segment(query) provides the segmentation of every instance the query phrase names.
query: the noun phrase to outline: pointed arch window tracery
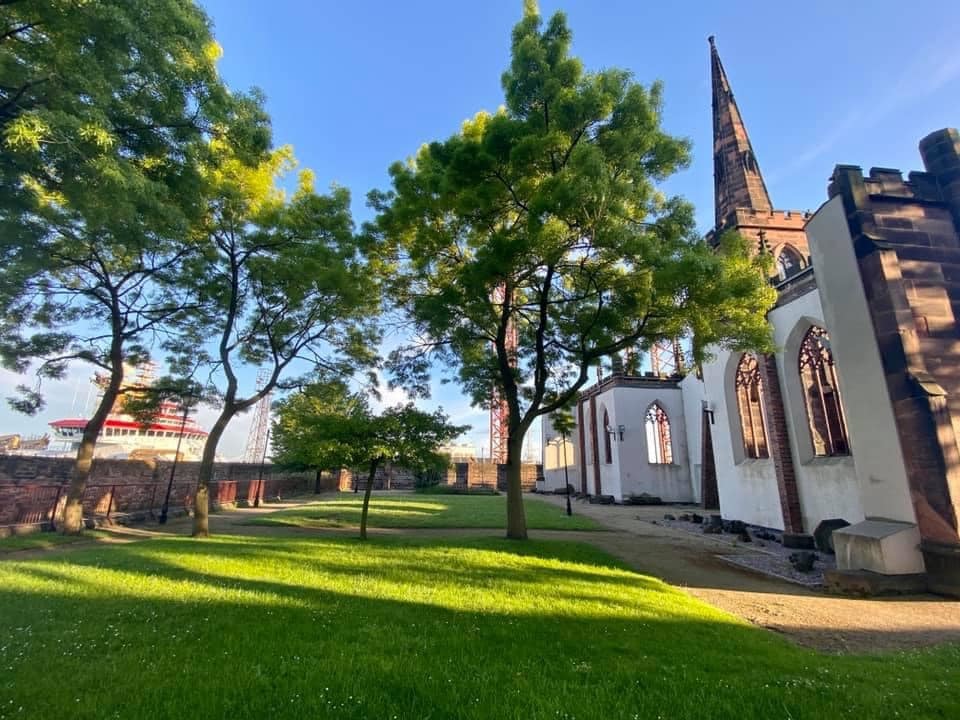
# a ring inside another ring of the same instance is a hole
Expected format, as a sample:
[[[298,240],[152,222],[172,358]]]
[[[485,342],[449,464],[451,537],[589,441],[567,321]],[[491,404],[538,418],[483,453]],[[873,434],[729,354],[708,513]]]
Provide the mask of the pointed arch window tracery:
[[[784,245],[780,250],[776,260],[776,267],[779,280],[783,281],[801,272],[805,265],[803,258],[799,252],[790,245]]]
[[[669,418],[659,403],[655,402],[649,408],[645,417],[645,426],[648,454],[648,462],[652,464],[672,464],[673,460],[672,438]]]
[[[813,448],[815,456],[838,456],[850,454],[849,442],[836,373],[827,331],[823,327],[813,326],[807,331],[801,344],[799,354],[799,370]]]
[[[769,453],[765,428],[765,415],[762,394],[762,382],[757,357],[751,353],[745,353],[741,358],[736,371],[735,386],[742,433],[745,457],[754,459],[769,458]]]

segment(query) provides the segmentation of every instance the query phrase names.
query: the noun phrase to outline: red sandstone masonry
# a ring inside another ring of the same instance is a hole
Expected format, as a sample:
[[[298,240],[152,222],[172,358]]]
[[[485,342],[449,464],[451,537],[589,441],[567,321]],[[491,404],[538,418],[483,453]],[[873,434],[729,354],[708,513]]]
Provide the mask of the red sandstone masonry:
[[[758,355],[758,362],[763,380],[762,389],[767,416],[768,428],[768,443],[770,455],[774,462],[784,528],[787,533],[803,533],[801,506],[789,440],[780,382],[774,355]]]

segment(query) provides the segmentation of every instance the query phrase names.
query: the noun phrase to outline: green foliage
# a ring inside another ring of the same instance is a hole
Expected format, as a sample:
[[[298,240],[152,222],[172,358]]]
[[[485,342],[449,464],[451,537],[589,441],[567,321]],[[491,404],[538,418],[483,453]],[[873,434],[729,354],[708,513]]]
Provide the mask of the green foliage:
[[[550,422],[555,432],[565,438],[570,436],[575,426],[575,421],[572,412],[567,408],[555,410],[550,416]]]
[[[693,208],[681,198],[664,196],[657,185],[689,163],[690,143],[667,134],[660,126],[664,92],[659,82],[645,87],[621,69],[585,72],[579,60],[569,55],[572,35],[561,12],[544,24],[533,3],[526,3],[524,17],[513,31],[511,64],[502,77],[506,105],[494,113],[480,112],[449,139],[424,145],[410,162],[391,165],[392,191],[371,193],[370,202],[379,213],[375,229],[389,242],[398,271],[390,294],[414,322],[418,340],[393,352],[391,363],[395,381],[423,392],[432,360],[456,369],[458,382],[477,404],[485,407],[495,387],[509,407],[510,458],[518,461],[523,436],[537,417],[567,405],[587,380],[589,368],[611,354],[664,339],[695,336],[695,360],[702,357],[708,347],[720,345],[763,347],[770,343],[765,314],[773,299],[759,266],[732,240],[718,254],[705,245],[695,233]],[[517,351],[512,354],[507,339],[511,329],[517,336]]]
[[[20,372],[39,359],[38,379],[61,377],[69,360],[88,362],[109,373],[122,374],[122,362],[136,363],[147,355],[147,345],[177,313],[193,305],[175,282],[183,261],[192,250],[191,224],[201,211],[200,162],[209,137],[218,136],[244,158],[256,157],[269,142],[269,130],[257,98],[232,95],[218,78],[215,62],[219,56],[206,16],[194,3],[152,0],[110,0],[85,2],[4,2],[0,18],[0,149],[0,234],[3,238],[0,298],[4,305],[0,356],[5,366]],[[42,407],[42,395],[34,394],[15,404],[16,409],[34,412]]]
[[[453,426],[440,408],[432,413],[419,410],[410,404],[388,408],[378,414],[374,413],[364,395],[350,392],[343,382],[311,384],[277,404],[273,428],[274,460],[282,465],[300,468],[355,468],[388,462],[412,470],[426,472],[446,467],[449,459],[438,452],[438,447],[465,432],[470,426]]]
[[[433,495],[487,495],[494,496],[501,495],[499,491],[491,486],[480,485],[472,487],[465,487],[454,485],[445,485],[435,484],[426,486],[418,486],[415,490],[418,494]],[[497,525],[502,524],[502,514]]]
[[[588,545],[537,540],[522,546],[495,539],[377,539],[363,546],[348,537],[291,537],[222,537],[200,545],[185,538],[153,539],[0,564],[0,657],[4,670],[0,683],[7,717],[97,719],[112,716],[169,720],[191,716],[246,719],[493,718],[641,718],[766,720],[770,718],[957,718],[960,714],[957,692],[960,649],[954,645],[921,651],[829,656],[796,646],[775,633],[743,623],[655,579],[632,572],[610,556]]]
[[[195,535],[207,535],[207,491],[220,438],[235,414],[248,410],[269,393],[302,385],[304,378],[292,376],[298,365],[323,378],[348,377],[375,364],[379,330],[375,323],[379,307],[379,280],[365,259],[363,242],[354,233],[348,190],[334,186],[328,195],[315,192],[312,172],[301,171],[295,191],[288,195],[282,188],[284,176],[297,166],[290,147],[282,147],[251,166],[227,143],[215,138],[209,145],[210,157],[202,172],[208,208],[194,231],[203,250],[190,258],[180,284],[198,301],[198,308],[183,319],[178,334],[165,344],[172,355],[172,370],[186,377],[205,366],[209,372],[205,394],[217,397],[220,412],[207,437],[199,471],[199,488],[196,498]],[[253,392],[242,393],[237,372],[245,365],[260,365],[266,372],[266,381]]]
[[[435,468],[429,468],[427,469],[418,470],[414,472],[415,486],[416,490],[425,490],[431,488],[437,487],[445,474],[439,469]]]

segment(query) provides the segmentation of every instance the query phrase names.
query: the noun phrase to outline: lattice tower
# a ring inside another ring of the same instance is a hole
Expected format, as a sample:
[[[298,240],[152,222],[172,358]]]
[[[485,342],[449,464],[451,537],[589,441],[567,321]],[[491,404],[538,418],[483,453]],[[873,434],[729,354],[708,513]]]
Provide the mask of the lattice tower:
[[[509,408],[505,399],[501,397],[495,385],[491,392],[490,415],[490,437],[491,459],[493,463],[506,463],[508,455],[509,429]],[[515,325],[511,321],[507,327],[505,342],[506,351],[513,367],[516,362],[517,336]],[[505,287],[501,285],[494,290],[492,298],[495,304],[502,305],[505,298]]]
[[[684,356],[682,347],[679,339],[660,340],[651,347],[650,352],[651,369],[654,375],[670,377],[684,373]]]
[[[253,417],[248,436],[244,456],[244,462],[251,463],[262,463],[267,448],[269,429],[271,393],[267,393],[255,405]],[[258,373],[256,383],[256,392],[261,391],[269,378],[266,370],[261,369]]]

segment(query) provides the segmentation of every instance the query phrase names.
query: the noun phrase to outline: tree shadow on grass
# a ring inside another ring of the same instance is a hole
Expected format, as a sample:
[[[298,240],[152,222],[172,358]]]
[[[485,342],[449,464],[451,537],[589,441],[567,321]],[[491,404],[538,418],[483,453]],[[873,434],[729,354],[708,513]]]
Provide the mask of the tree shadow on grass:
[[[315,568],[295,579],[302,542],[283,549],[239,540],[197,544],[163,540],[72,554],[67,562],[53,558],[17,564],[20,581],[0,585],[0,659],[6,669],[0,684],[0,696],[24,707],[25,717],[125,717],[182,718],[184,713],[210,717],[466,718],[795,717],[957,717],[958,649],[875,658],[823,657],[731,619],[647,578],[632,575],[633,587],[611,582],[602,569],[619,570],[613,561],[589,573],[577,569],[592,553],[540,542],[513,559],[543,560],[542,568],[502,567],[501,605],[470,601],[472,593],[489,591],[463,570],[433,562],[432,576],[462,587],[458,608],[432,603],[430,598],[375,597],[348,583],[342,565],[308,557]],[[388,560],[413,544],[326,542],[312,552],[377,554]],[[169,562],[166,553],[175,552],[228,566],[218,575]],[[389,581],[423,586],[406,563],[375,566]],[[425,545],[455,554],[461,549],[506,552],[494,541]],[[532,585],[529,602],[510,605],[509,594]],[[575,588],[587,578],[594,587],[588,599],[578,597]],[[557,587],[552,594],[542,590],[546,578]],[[332,581],[321,588],[312,572]],[[80,595],[70,595],[71,584],[82,584]],[[598,614],[594,603],[614,601]],[[675,612],[654,612],[673,603]]]

